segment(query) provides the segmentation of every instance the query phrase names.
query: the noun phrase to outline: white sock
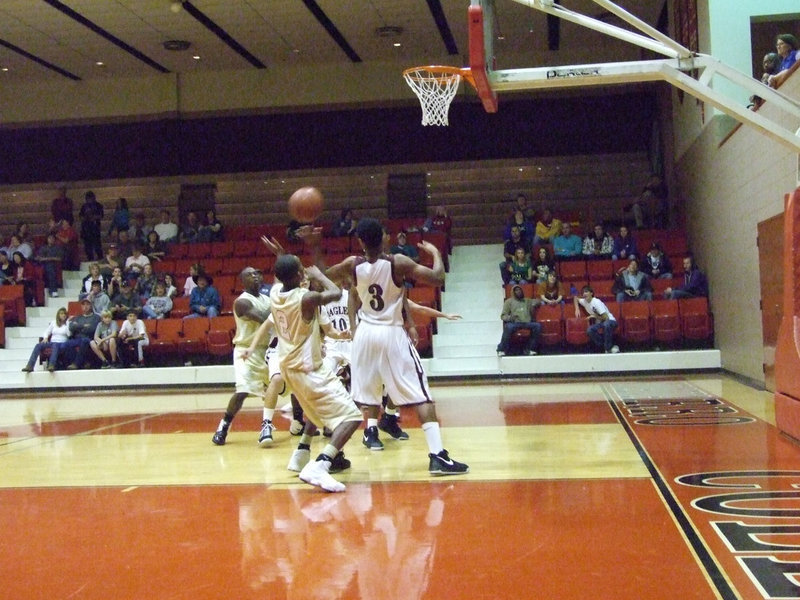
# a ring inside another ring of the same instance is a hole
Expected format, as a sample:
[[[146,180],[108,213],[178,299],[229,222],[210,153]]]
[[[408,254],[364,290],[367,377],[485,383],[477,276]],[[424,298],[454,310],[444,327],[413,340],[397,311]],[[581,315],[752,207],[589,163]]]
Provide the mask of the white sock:
[[[387,406],[384,410],[384,413],[391,416],[394,416],[398,414],[398,410],[396,408],[392,409]]]
[[[424,433],[430,454],[439,454],[443,449],[443,444],[441,438],[440,427],[438,422],[434,421],[430,421],[422,424],[422,429]]]
[[[378,418],[368,418],[367,421],[367,427],[377,427],[378,422]]]
[[[273,418],[275,410],[274,408],[263,408],[263,419],[271,422]]]

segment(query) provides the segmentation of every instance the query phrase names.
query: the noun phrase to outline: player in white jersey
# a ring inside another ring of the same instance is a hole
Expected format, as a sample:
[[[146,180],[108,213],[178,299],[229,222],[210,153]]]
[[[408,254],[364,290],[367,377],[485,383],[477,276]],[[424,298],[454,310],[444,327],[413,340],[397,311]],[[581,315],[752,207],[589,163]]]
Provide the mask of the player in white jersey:
[[[230,399],[224,415],[212,439],[213,444],[224,445],[232,422],[243,405],[245,398],[249,395],[263,397],[263,415],[262,426],[258,441],[259,446],[267,446],[273,442],[272,433],[274,429],[272,422],[278,395],[285,392],[285,386],[277,365],[268,365],[266,360],[269,338],[264,341],[246,359],[242,359],[242,352],[249,347],[258,329],[267,319],[270,313],[270,300],[267,295],[260,293],[262,282],[262,272],[252,267],[247,267],[239,274],[245,291],[234,301],[234,317],[236,324],[236,331],[233,341],[234,348],[233,361],[235,380],[235,392]]]
[[[357,234],[365,253],[365,257],[350,257],[328,269],[327,274],[337,282],[352,274],[354,285],[350,292],[349,316],[353,333],[352,360],[352,392],[357,403],[365,408],[367,419],[366,436],[377,437],[377,417],[380,406],[383,386],[396,406],[412,405],[416,408],[429,449],[429,472],[434,475],[460,474],[468,472],[468,466],[451,459],[443,447],[440,430],[425,374],[418,354],[404,329],[404,280],[408,279],[439,287],[444,281],[444,269],[441,256],[435,246],[424,241],[419,244],[420,249],[431,254],[434,260],[433,268],[425,267],[402,255],[387,255],[383,253],[383,229],[377,220],[366,218],[359,221]],[[356,329],[356,312],[359,324]]]
[[[302,286],[304,271],[299,259],[295,255],[284,254],[278,257],[274,267],[277,280],[270,293],[272,316],[278,335],[278,355],[283,376],[299,401],[308,420],[318,427],[327,426],[332,432],[331,438],[315,461],[310,461],[310,432],[305,432],[289,463],[290,470],[294,470],[304,462],[299,474],[301,480],[330,492],[343,492],[346,486],[329,475],[334,461],[341,454],[342,448],[359,426],[363,417],[337,376],[322,362],[322,345],[318,314],[319,306],[338,299],[342,292],[316,267],[308,267],[304,274],[322,286],[322,292],[312,291]],[[258,340],[267,325],[261,327],[254,341]]]

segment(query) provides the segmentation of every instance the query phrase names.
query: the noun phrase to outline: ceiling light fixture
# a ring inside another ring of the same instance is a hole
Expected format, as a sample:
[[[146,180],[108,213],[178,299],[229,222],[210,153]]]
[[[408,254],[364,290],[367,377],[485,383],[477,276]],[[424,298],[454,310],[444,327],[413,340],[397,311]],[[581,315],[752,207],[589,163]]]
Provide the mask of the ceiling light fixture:
[[[184,4],[180,1],[176,0],[171,2],[170,7],[170,11],[176,14],[180,12],[182,8],[182,4]]]
[[[180,40],[174,39],[163,42],[163,46],[166,50],[173,51],[184,51],[189,49],[192,43],[186,40]]]
[[[388,25],[386,26],[379,27],[374,31],[378,37],[385,38],[395,38],[401,36],[403,33],[403,28],[398,26],[392,26]]]

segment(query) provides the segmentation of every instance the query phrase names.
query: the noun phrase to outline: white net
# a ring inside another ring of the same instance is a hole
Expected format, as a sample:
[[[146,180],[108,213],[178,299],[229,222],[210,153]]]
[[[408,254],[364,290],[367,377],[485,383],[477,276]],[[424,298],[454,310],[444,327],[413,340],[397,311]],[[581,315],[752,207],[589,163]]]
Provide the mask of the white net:
[[[454,72],[434,70],[430,67],[420,67],[407,70],[403,73],[405,80],[419,98],[422,108],[422,126],[430,125],[447,126],[449,106],[457,91],[462,77],[458,71]]]

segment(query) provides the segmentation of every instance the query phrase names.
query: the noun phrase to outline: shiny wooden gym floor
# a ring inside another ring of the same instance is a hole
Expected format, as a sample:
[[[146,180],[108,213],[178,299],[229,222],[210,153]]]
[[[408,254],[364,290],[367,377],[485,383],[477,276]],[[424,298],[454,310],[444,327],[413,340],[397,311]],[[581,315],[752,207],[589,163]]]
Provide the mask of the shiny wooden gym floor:
[[[800,598],[800,446],[774,429],[771,395],[753,390],[721,375],[620,380],[442,385],[434,387],[446,448],[472,468],[466,477],[430,478],[422,432],[411,413],[402,415],[410,442],[386,441],[385,452],[368,452],[355,437],[346,449],[353,468],[339,476],[349,487],[343,494],[329,494],[302,484],[285,466],[294,443],[281,416],[275,446],[262,450],[255,445],[261,409],[252,398],[238,417],[223,448],[209,441],[232,390],[171,391],[165,394],[108,392],[46,397],[4,397],[0,402],[0,583],[7,599],[370,599],[627,599]]]

